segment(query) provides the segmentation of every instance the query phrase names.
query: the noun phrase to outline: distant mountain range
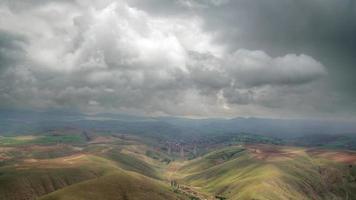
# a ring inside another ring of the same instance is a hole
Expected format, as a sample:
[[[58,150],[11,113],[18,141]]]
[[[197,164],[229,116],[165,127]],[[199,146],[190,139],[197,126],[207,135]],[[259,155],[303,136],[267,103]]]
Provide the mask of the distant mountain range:
[[[93,129],[103,131],[116,131],[140,134],[149,133],[162,135],[199,135],[243,133],[249,133],[277,137],[286,139],[299,137],[307,135],[356,135],[356,123],[351,122],[333,121],[290,119],[245,118],[221,119],[217,118],[205,119],[196,119],[173,117],[148,117],[123,114],[114,114],[106,113],[91,115],[69,111],[59,111],[53,110],[44,112],[25,110],[0,110],[0,134],[16,134],[41,131],[45,131],[49,129],[68,127],[87,129]]]

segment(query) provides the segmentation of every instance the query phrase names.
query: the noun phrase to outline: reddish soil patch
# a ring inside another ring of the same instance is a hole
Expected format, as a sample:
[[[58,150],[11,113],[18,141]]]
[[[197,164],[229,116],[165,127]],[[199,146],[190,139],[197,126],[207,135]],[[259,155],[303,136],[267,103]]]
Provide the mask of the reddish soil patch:
[[[8,156],[0,154],[0,161],[3,161],[11,159],[8,157]]]
[[[97,137],[96,137],[91,141],[88,143],[93,144],[108,143],[113,143],[111,142],[115,141],[115,138],[111,137],[99,136]]]
[[[268,145],[247,145],[246,147],[249,152],[256,158],[260,160],[269,160],[269,161],[273,160],[286,159],[290,159],[295,157],[299,155],[300,151],[288,149],[280,146]]]
[[[306,151],[309,155],[314,156],[320,157],[343,163],[347,163],[352,164],[350,163],[356,164],[356,152],[348,151],[342,151],[336,150],[336,151],[320,149],[310,149]]]
[[[0,153],[4,153],[8,152],[13,151],[16,149],[12,147],[0,147]]]
[[[18,151],[32,152],[37,151],[41,152],[52,151],[64,149],[72,148],[72,146],[67,144],[63,144],[47,145],[38,145],[34,144],[36,145],[29,145],[17,148],[20,150]]]
[[[69,156],[51,159],[25,159],[21,164],[17,164],[17,169],[29,169],[34,167],[39,168],[44,168],[48,169],[61,168],[71,167],[75,165],[79,165],[84,162],[86,162],[85,157],[88,155],[84,154],[74,154],[76,155],[71,155]]]

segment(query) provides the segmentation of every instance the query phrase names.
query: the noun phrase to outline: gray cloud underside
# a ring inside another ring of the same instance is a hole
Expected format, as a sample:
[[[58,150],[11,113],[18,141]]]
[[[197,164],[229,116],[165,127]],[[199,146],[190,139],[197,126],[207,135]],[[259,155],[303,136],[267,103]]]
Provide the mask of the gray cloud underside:
[[[205,19],[204,30],[213,31],[218,35],[214,38],[217,43],[225,44],[232,51],[238,48],[257,49],[262,50],[273,56],[282,56],[289,53],[299,54],[303,53],[309,55],[323,63],[328,72],[327,87],[327,100],[324,105],[319,105],[333,112],[340,111],[355,114],[356,96],[355,90],[356,78],[356,4],[354,0],[337,1],[331,0],[273,0],[269,1],[247,0],[213,1],[183,0],[180,9],[168,3],[164,4],[162,0],[150,0],[143,4],[136,5],[160,15],[181,15],[188,12],[197,13]],[[160,3],[165,8],[156,8],[153,3]],[[329,100],[334,103],[327,106]],[[189,7],[189,9],[182,9],[182,7]]]
[[[129,112],[156,115],[162,114],[192,116],[234,116],[238,115],[279,116],[323,116],[335,112],[331,104],[345,99],[329,91],[330,79],[333,75],[333,70],[326,66],[322,57],[305,47],[297,50],[291,46],[301,43],[309,43],[313,45],[319,41],[328,41],[333,45],[340,44],[334,25],[344,34],[343,40],[347,41],[354,29],[338,23],[338,20],[346,21],[354,15],[353,5],[347,7],[351,11],[346,15],[341,14],[342,6],[335,6],[335,14],[329,14],[328,9],[335,4],[315,0],[307,12],[316,13],[315,23],[322,21],[326,14],[337,18],[329,23],[332,30],[326,30],[322,22],[316,34],[310,30],[314,20],[303,21],[308,15],[293,16],[298,14],[298,7],[287,13],[282,13],[277,8],[288,8],[297,3],[289,0],[285,3],[275,0],[269,4],[252,1],[230,1],[226,0],[196,1],[181,0],[172,2],[159,0],[137,1],[69,1],[6,1],[0,4],[0,13],[2,17],[0,21],[0,97],[1,107],[68,108],[91,112]],[[307,5],[306,1],[300,1],[299,7]],[[344,112],[339,115],[346,115],[351,113]],[[293,20],[295,25],[288,24]]]

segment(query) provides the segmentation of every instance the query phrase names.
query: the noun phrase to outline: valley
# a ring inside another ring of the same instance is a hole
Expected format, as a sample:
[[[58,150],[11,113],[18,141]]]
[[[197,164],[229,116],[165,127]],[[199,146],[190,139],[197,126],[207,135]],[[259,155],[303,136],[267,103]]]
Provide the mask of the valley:
[[[75,129],[63,129],[39,134],[12,136],[0,136],[0,200],[39,199],[43,200],[66,199],[169,199],[207,200],[224,199],[254,199],[265,200],[272,199],[356,199],[356,152],[348,150],[305,147],[277,144],[272,139],[262,138],[246,139],[254,136],[245,134],[238,136],[239,142],[217,137],[209,142],[204,142],[198,138],[191,142],[176,139],[162,140],[151,137],[133,134],[105,133]]]
[[[151,0],[0,0],[0,200],[356,200],[356,0]]]

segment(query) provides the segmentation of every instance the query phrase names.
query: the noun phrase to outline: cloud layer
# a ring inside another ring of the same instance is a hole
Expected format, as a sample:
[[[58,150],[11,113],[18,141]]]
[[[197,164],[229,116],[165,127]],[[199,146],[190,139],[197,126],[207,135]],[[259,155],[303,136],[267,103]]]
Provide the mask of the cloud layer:
[[[78,109],[85,112],[126,112],[153,115],[214,116],[256,115],[261,116],[292,116],[307,115],[311,113],[322,113],[327,103],[320,105],[320,99],[325,97],[325,79],[328,75],[327,69],[321,62],[306,54],[285,54],[272,57],[262,50],[250,50],[223,42],[219,42],[223,28],[215,29],[207,28],[208,23],[203,15],[191,13],[193,8],[198,10],[224,6],[230,2],[226,0],[198,1],[177,1],[171,5],[177,10],[182,9],[179,13],[158,13],[144,5],[138,6],[136,1],[93,1],[45,1],[40,4],[36,1],[12,1],[0,3],[1,26],[0,35],[0,103],[2,107]],[[170,12],[168,5],[163,11]]]

